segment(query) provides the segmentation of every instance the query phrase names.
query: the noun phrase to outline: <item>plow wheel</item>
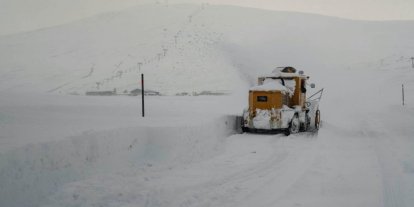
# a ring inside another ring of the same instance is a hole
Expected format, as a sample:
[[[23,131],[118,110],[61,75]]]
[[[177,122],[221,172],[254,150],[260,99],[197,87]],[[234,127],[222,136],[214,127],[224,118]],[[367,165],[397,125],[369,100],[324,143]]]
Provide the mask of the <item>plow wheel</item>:
[[[297,114],[295,114],[291,121],[289,129],[289,134],[294,134],[299,132],[300,128],[300,123],[299,118]]]

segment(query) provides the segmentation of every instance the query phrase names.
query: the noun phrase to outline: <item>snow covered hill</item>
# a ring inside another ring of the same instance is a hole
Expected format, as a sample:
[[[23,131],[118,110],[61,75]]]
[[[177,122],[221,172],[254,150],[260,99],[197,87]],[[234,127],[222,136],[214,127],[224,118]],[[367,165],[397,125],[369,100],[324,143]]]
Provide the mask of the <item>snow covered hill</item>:
[[[86,91],[115,90],[119,93],[132,90],[139,87],[139,72],[145,72],[147,88],[169,95],[207,91],[230,92],[252,82],[256,74],[265,73],[277,66],[293,65],[310,73],[323,69],[330,70],[357,62],[376,60],[390,55],[391,51],[398,51],[400,55],[408,55],[412,51],[414,28],[414,22],[361,22],[301,13],[267,11],[228,6],[194,5],[169,5],[158,4],[137,7],[119,12],[107,13],[73,23],[32,32],[0,37],[0,91],[21,91],[82,94]]]
[[[410,62],[414,52],[414,22],[360,22],[307,14],[265,11],[235,7],[202,5],[147,5],[120,12],[109,13],[58,27],[0,38],[0,206],[114,206],[323,206],[379,206],[410,207],[414,205],[414,157],[412,151],[414,147],[414,71]],[[258,74],[269,73],[275,66],[291,65],[309,75],[318,88],[325,87],[321,105],[322,127],[317,134],[302,133],[289,135],[238,134],[235,118],[247,104],[247,88]],[[236,92],[227,96],[159,96],[147,97],[146,118],[140,118],[140,102],[137,97],[122,96],[106,97],[70,96],[66,94],[97,90],[116,90],[120,92],[137,88],[139,72],[145,72],[147,87],[165,94],[188,93],[204,91]],[[405,106],[401,102],[401,85],[405,85]]]
[[[88,90],[111,90],[115,88],[119,91],[137,89],[139,81],[139,71],[147,75],[147,88],[170,94],[177,92],[225,91],[234,89],[236,85],[240,85],[240,79],[234,67],[227,63],[228,59],[215,47],[221,37],[217,32],[211,31],[199,24],[193,26],[188,19],[189,15],[197,16],[204,8],[196,6],[178,6],[174,7],[156,6],[147,6],[116,13],[109,13],[72,24],[15,36],[1,38],[1,47],[2,89],[38,90],[42,92],[73,92],[83,93]],[[143,63],[140,71],[138,63]]]

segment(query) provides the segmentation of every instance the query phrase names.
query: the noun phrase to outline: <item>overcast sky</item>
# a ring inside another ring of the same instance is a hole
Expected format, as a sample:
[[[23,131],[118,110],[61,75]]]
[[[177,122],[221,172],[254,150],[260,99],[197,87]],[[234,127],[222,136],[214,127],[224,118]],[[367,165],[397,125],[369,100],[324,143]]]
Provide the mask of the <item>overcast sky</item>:
[[[157,2],[166,3],[200,3],[207,2],[213,4],[225,4],[274,10],[295,11],[320,14],[358,20],[414,20],[414,0],[0,0],[0,35],[17,33],[60,24],[80,19],[103,12],[127,8],[138,4],[153,3]]]

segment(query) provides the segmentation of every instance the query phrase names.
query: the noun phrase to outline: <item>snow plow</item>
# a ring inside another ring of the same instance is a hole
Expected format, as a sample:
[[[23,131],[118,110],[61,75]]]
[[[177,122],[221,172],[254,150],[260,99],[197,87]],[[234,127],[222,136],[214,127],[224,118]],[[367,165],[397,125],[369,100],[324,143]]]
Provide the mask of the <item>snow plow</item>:
[[[248,101],[249,107],[243,111],[241,126],[243,132],[271,132],[275,133],[282,132],[288,135],[300,132],[313,131],[317,131],[320,126],[320,116],[319,103],[322,97],[323,89],[319,90],[308,98],[306,98],[307,86],[315,88],[314,84],[307,85],[308,76],[304,75],[303,70],[296,74],[296,69],[292,67],[277,67],[271,74],[259,77],[257,85],[250,88]]]

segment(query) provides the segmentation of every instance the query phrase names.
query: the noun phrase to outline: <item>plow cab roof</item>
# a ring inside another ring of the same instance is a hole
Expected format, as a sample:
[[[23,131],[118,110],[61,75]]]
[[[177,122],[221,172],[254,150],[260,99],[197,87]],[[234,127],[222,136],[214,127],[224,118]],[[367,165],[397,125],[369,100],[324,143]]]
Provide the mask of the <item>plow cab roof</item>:
[[[296,69],[292,67],[288,66],[289,67],[278,67],[272,71],[272,73],[260,76],[259,75],[259,79],[274,78],[272,79],[281,78],[293,78],[297,77],[302,78],[309,79],[309,76],[308,76],[301,74],[296,73]]]

